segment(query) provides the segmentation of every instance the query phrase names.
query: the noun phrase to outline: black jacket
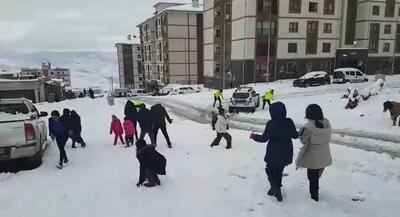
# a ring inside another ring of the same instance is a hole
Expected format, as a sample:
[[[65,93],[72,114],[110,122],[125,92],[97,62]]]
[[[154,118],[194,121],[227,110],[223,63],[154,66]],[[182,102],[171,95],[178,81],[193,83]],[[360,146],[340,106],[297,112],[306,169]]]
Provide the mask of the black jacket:
[[[62,115],[60,118],[60,120],[62,123],[64,127],[67,132],[71,130],[73,130],[74,126],[73,128],[73,122],[71,116],[72,115]]]
[[[169,123],[172,123],[172,121],[167,112],[165,108],[160,104],[157,104],[151,107],[151,113],[153,121],[153,127],[162,127],[166,126],[165,118],[166,119],[167,119]]]
[[[134,104],[131,100],[128,100],[125,105],[124,112],[125,116],[131,121],[134,123],[138,122],[137,121],[138,115],[137,109]]]
[[[276,167],[283,167],[288,165],[292,163],[293,153],[293,148],[292,139],[298,138],[298,133],[295,126],[293,122],[290,118],[286,118],[286,109],[284,104],[280,102],[271,104],[269,111],[272,119],[267,122],[265,130],[262,135],[256,135],[254,139],[255,141],[263,143],[268,141],[266,153],[264,160],[267,164]]]
[[[151,113],[149,109],[145,108],[141,108],[139,112],[137,117],[141,130],[145,131],[149,131],[152,130],[153,126],[153,122]]]
[[[71,114],[70,119],[71,117],[71,124],[72,128],[71,130],[75,133],[81,133],[82,129],[81,123],[81,119],[79,115],[75,113],[76,114]]]
[[[155,150],[155,146],[147,145],[137,150],[137,159],[139,160],[140,166],[140,170],[139,183],[142,184],[145,180],[145,172],[147,168],[149,170],[156,174],[163,175],[167,174],[166,173],[166,160],[164,156]]]

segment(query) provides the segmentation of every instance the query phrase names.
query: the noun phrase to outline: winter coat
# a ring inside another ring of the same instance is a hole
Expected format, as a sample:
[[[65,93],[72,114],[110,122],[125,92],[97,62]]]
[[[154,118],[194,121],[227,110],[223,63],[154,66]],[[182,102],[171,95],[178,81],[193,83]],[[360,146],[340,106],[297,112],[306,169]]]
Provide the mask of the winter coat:
[[[317,128],[314,121],[311,121],[304,126],[300,131],[300,142],[304,145],[298,155],[296,162],[297,167],[301,167],[309,169],[321,169],[328,166],[332,164],[332,159],[329,144],[331,137],[332,130],[329,122],[326,118],[322,121],[324,128]]]
[[[223,94],[220,90],[216,90],[214,93],[214,98],[221,99],[223,99]]]
[[[70,131],[72,131],[74,127],[73,126],[73,121],[71,117],[71,115],[62,115],[60,118],[60,120],[64,126],[64,128],[68,131],[72,130]]]
[[[49,127],[48,126],[50,135],[54,135],[56,137],[60,137],[67,136],[67,131],[62,122],[60,121],[56,121],[52,118],[50,118],[48,119]]]
[[[172,123],[172,121],[167,112],[165,108],[160,104],[157,104],[151,107],[151,113],[153,121],[153,127],[162,127],[166,126],[165,118],[166,119],[167,119],[169,123]]]
[[[81,123],[81,119],[79,115],[77,114],[71,114],[70,119],[71,117],[71,124],[72,128],[70,129],[74,132],[73,133],[79,134],[77,133],[81,133],[82,129]]]
[[[129,120],[124,120],[123,122],[123,126],[125,133],[125,135],[130,136],[132,136],[136,134],[136,130],[134,124]]]
[[[125,105],[124,112],[125,116],[131,121],[135,124],[137,121],[137,116],[138,114],[137,109],[134,103],[130,100],[128,100]]]
[[[261,143],[268,142],[266,153],[264,160],[267,164],[276,167],[283,167],[288,165],[292,163],[293,153],[293,148],[292,139],[298,138],[298,133],[293,122],[290,118],[286,118],[286,109],[284,104],[280,102],[270,104],[269,111],[271,116],[271,120],[267,122],[265,130],[262,135],[255,135],[254,140]]]
[[[165,175],[166,173],[166,160],[164,156],[155,150],[155,146],[147,145],[137,150],[137,158],[140,164],[140,172],[139,183],[142,184],[145,180],[145,173],[146,169],[147,169],[157,174],[161,175]]]
[[[228,128],[229,121],[229,117],[228,119],[225,115],[218,114],[220,115],[217,115],[217,119],[215,125],[215,129],[217,133],[226,133]]]
[[[274,98],[274,93],[271,91],[269,91],[265,93],[262,98],[264,99],[262,100],[273,100]]]
[[[153,122],[151,113],[149,109],[145,108],[141,108],[138,113],[138,120],[140,127],[142,131],[150,131],[153,127]]]
[[[118,118],[116,119],[115,119],[111,122],[110,133],[113,132],[114,132],[115,135],[122,135],[123,133],[123,128],[120,120]]]

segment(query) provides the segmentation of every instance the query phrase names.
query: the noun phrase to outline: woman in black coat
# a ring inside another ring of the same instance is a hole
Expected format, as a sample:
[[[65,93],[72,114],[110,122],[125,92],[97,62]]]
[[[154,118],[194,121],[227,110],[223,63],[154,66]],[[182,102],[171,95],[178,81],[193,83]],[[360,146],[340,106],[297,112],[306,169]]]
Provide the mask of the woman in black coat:
[[[125,105],[124,112],[125,116],[134,124],[135,128],[136,130],[137,128],[138,115],[137,108],[134,103],[130,100],[128,100]],[[138,136],[139,135],[135,134],[136,138],[136,140],[138,140]]]
[[[165,157],[155,150],[154,146],[146,144],[145,140],[139,140],[136,142],[137,152],[137,158],[140,164],[140,172],[139,181],[137,184],[138,188],[142,185],[149,187],[153,187],[157,185],[162,185],[157,175],[165,175],[166,173],[165,169],[166,165],[166,161]],[[146,178],[149,182],[143,184]]]
[[[157,139],[158,131],[161,130],[167,142],[168,147],[171,148],[172,148],[171,142],[166,128],[166,119],[171,125],[172,121],[172,120],[164,107],[160,104],[157,104],[151,107],[151,112],[153,123],[153,131],[155,139],[155,143],[157,144]]]
[[[266,153],[264,160],[266,163],[266,171],[271,188],[268,192],[268,195],[276,197],[278,201],[282,201],[281,188],[283,168],[292,163],[293,153],[293,148],[292,139],[298,138],[298,133],[293,121],[289,118],[286,117],[287,113],[285,105],[280,102],[272,103],[269,109],[271,120],[267,122],[265,130],[262,135],[251,134],[250,138],[257,142],[263,143],[268,142]]]

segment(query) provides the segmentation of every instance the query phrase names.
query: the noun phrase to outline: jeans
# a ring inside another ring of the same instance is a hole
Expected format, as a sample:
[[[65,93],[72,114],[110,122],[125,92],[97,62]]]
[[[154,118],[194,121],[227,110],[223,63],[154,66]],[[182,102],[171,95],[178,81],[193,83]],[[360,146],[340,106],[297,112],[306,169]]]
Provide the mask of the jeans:
[[[217,133],[217,137],[215,139],[212,143],[211,146],[218,146],[222,138],[223,137],[227,142],[227,147],[231,147],[232,139],[231,135],[228,133]]]
[[[166,126],[157,126],[155,127],[154,128],[154,135],[155,143],[157,143],[157,138],[158,132],[161,128],[161,130],[166,140],[168,145],[171,145],[170,139],[167,131]]]
[[[219,101],[219,107],[223,107],[222,106],[221,98],[219,97],[214,97],[214,100],[213,107],[215,107],[217,101]]]
[[[60,154],[60,158],[59,163],[60,165],[66,161],[68,161],[67,154],[66,156],[65,146],[68,139],[68,136],[57,136],[56,138],[56,142],[59,149]]]

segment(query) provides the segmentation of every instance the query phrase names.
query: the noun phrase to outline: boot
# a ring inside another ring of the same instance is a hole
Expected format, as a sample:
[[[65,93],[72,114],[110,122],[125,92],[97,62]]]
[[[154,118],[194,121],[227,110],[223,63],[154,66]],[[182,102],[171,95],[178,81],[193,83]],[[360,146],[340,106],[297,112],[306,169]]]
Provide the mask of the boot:
[[[274,196],[274,192],[272,187],[268,190],[267,195],[272,196]]]
[[[172,146],[170,142],[168,145],[168,148],[172,148]]]
[[[274,192],[275,192],[274,196],[276,197],[279,202],[280,202],[284,199],[282,199],[281,188],[280,187],[276,187]]]
[[[210,146],[211,148],[215,146],[218,146],[220,144],[211,144]]]
[[[225,148],[227,149],[231,149],[231,145],[229,145]]]
[[[157,185],[161,185],[160,179],[159,179],[158,175],[154,175],[156,176],[153,178],[155,178],[155,182]]]
[[[143,185],[146,187],[155,187],[156,185],[156,183],[154,182],[148,182]]]
[[[319,201],[319,198],[318,193],[316,194],[311,195],[311,199],[312,199],[317,202]]]

